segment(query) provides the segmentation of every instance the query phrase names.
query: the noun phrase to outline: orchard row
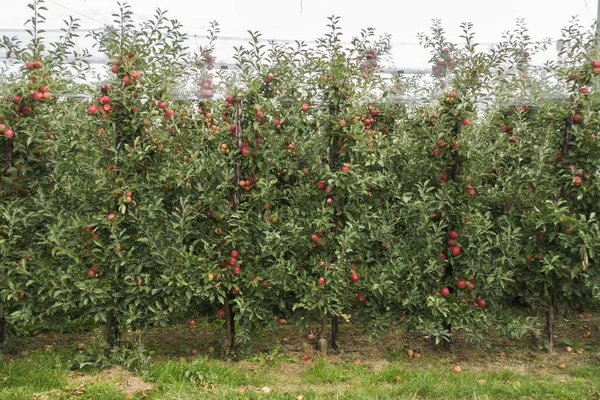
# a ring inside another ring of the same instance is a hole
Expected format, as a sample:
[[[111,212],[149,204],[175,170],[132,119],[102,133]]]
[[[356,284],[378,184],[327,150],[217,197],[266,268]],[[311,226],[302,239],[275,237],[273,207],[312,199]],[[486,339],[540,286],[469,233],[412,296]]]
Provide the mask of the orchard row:
[[[209,32],[209,45],[189,55],[179,25],[159,11],[155,19],[135,28],[129,7],[121,6],[113,28],[91,34],[110,61],[102,82],[77,84],[73,77],[86,71],[85,62],[68,62],[78,25],[72,20],[60,45],[45,45],[39,27],[43,20],[37,0],[31,21],[33,38],[25,47],[9,40],[2,42],[18,71],[0,80],[0,127],[3,150],[0,219],[0,343],[8,330],[16,333],[96,322],[106,323],[106,346],[116,346],[122,329],[169,325],[208,312],[223,320],[226,350],[250,339],[256,329],[292,323],[302,326],[320,319],[319,346],[336,346],[338,324],[356,321],[375,334],[393,326],[422,331],[437,342],[449,343],[453,332],[462,330],[474,340],[483,341],[490,330],[518,339],[545,322],[551,349],[556,313],[594,308],[599,303],[599,194],[598,94],[594,89],[599,69],[594,37],[574,25],[565,30],[564,64],[550,67],[542,77],[527,62],[536,49],[522,26],[493,52],[476,51],[471,25],[464,25],[465,46],[448,43],[438,23],[420,40],[432,52],[433,76],[384,80],[376,73],[389,50],[389,37],[366,30],[346,49],[342,44],[338,18],[330,18],[330,31],[312,48],[261,44],[258,33],[248,45],[235,50],[239,74],[213,73],[216,26]],[[197,104],[183,104],[172,99],[171,87],[184,80],[196,82]],[[73,90],[90,93],[91,102],[58,97]],[[404,104],[400,99],[426,92],[429,101]],[[324,331],[327,319],[332,321],[331,336]],[[526,319],[518,308],[532,311]]]

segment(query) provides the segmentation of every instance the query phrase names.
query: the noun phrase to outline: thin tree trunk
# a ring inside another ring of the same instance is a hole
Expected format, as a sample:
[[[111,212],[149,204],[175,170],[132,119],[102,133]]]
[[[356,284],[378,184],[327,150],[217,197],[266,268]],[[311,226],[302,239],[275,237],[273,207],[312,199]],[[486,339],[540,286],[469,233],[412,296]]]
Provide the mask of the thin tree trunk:
[[[7,338],[6,331],[6,319],[4,315],[0,315],[0,345],[3,345],[6,341],[6,336]]]
[[[5,149],[4,153],[5,157],[5,165],[6,169],[8,169],[12,167],[13,163],[14,143],[14,139],[9,139],[5,140]]]
[[[234,351],[235,345],[235,326],[234,315],[233,311],[231,307],[229,296],[227,296],[225,302],[225,310],[226,328],[226,332],[225,343],[224,347],[228,354]]]
[[[338,347],[337,341],[338,337],[339,325],[339,318],[336,314],[335,316],[332,316],[332,326],[331,335],[332,333],[331,342],[331,348],[335,351]]]
[[[327,341],[325,337],[326,327],[327,317],[323,316],[321,320],[321,325],[319,335],[318,345],[319,349],[323,356],[327,356]]]
[[[454,158],[452,167],[451,178],[454,183],[459,184],[460,170],[460,165],[461,161],[458,149],[454,148],[453,153]],[[448,245],[448,262],[444,274],[450,281],[452,277],[455,269],[454,261],[451,256],[451,247]],[[451,335],[447,339],[442,342],[443,348],[448,351],[451,349]],[[458,140],[460,129],[458,122],[452,132],[453,139]],[[443,329],[447,331],[450,335],[452,331],[452,326],[451,321],[447,323],[443,324]],[[451,221],[448,225],[448,233],[455,228]],[[447,285],[451,294],[455,288],[451,285]]]
[[[107,319],[105,325],[105,341],[104,347],[107,349],[111,349],[118,345],[120,341],[120,333],[119,322],[117,317],[112,309],[107,315]]]
[[[556,313],[558,308],[557,290],[556,285],[553,285],[551,289],[550,300],[550,305],[548,310],[547,323],[547,343],[549,352],[554,352],[554,333]]]
[[[234,167],[234,177],[233,181],[234,191],[232,196],[233,203],[232,208],[234,211],[238,209],[241,200],[240,197],[239,185],[242,169],[242,155],[241,153],[243,140],[242,123],[243,109],[242,102],[241,100],[237,103],[236,110],[236,146],[238,150],[237,158]],[[225,339],[224,348],[227,353],[232,353],[235,347],[235,316],[230,303],[229,293],[225,298],[226,337]]]

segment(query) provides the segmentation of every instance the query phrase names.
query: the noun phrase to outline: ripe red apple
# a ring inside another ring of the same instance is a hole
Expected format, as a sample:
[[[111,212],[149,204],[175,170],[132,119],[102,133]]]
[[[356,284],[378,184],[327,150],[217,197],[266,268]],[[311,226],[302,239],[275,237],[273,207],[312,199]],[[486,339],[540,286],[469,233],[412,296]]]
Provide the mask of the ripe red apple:
[[[579,90],[580,93],[585,94],[589,93],[589,89],[586,87],[581,87]]]
[[[230,251],[230,256],[234,258],[237,258],[239,255],[239,251],[236,249],[234,249]]]
[[[262,286],[266,288],[270,287],[269,286],[269,282],[268,280],[264,280],[262,283]]]
[[[455,92],[449,92],[448,97],[451,99],[449,100],[454,100],[455,96]]]
[[[95,275],[97,271],[93,268],[92,268],[88,270],[88,276],[91,277],[95,276]]]
[[[358,281],[359,278],[356,272],[352,272],[352,274],[350,276],[350,280],[354,282]]]
[[[344,164],[341,168],[341,171],[347,173],[349,170],[350,169],[349,166],[345,165]]]
[[[264,113],[260,111],[257,111],[255,114],[255,118],[259,120],[260,120],[264,117]]]
[[[30,70],[34,69],[34,63],[29,61],[30,62],[26,62],[26,68]]]
[[[318,281],[319,286],[320,285],[324,285],[326,281],[324,277],[320,277]]]
[[[357,300],[360,302],[364,302],[366,301],[366,297],[363,293],[359,292],[357,295]]]
[[[330,197],[331,198],[327,198],[326,203],[330,205],[334,203],[334,199]]]
[[[234,295],[238,295],[240,291],[240,289],[239,288],[236,288],[232,289],[232,294]]]
[[[308,111],[310,107],[309,104],[305,103],[303,104],[302,105],[302,110],[303,112],[307,112]]]
[[[232,273],[235,275],[239,275],[241,271],[241,268],[238,266],[237,266],[232,269]]]
[[[486,303],[485,303],[484,299],[480,298],[477,301],[478,306],[480,307],[484,307]]]
[[[435,156],[439,156],[441,153],[439,149],[434,149],[432,152],[433,155]]]
[[[457,239],[458,236],[456,231],[453,230],[449,232],[449,237],[452,239]]]
[[[448,287],[444,287],[440,290],[440,294],[444,296],[448,296],[450,293],[450,291]]]
[[[460,366],[458,365],[454,365],[452,368],[453,372],[458,373],[460,373],[462,371]]]
[[[97,107],[94,105],[90,105],[87,110],[89,114],[93,114],[97,112]]]
[[[327,186],[326,182],[324,181],[320,181],[317,183],[317,187],[321,190],[324,190]]]
[[[309,333],[307,336],[307,339],[312,341],[315,338],[313,333]]]
[[[4,136],[8,139],[12,139],[14,137],[14,133],[13,130],[9,129],[6,129],[4,132]]]
[[[455,256],[460,254],[461,252],[461,248],[458,246],[454,247],[452,247],[451,250],[452,254],[455,255]]]
[[[446,182],[446,180],[447,182],[449,178],[447,174],[442,174],[440,177],[440,181]]]
[[[221,152],[224,153],[227,151],[227,145],[225,144],[221,144],[220,149]]]
[[[197,355],[198,354],[198,350],[196,349],[192,349],[191,353],[194,355]]]
[[[226,102],[230,104],[234,103],[235,100],[234,100],[233,96],[227,96],[226,98]]]
[[[35,60],[34,63],[34,68],[37,69],[41,69],[42,67],[42,65],[40,61],[39,60]]]
[[[107,218],[108,218],[109,221],[112,221],[116,216],[116,214],[114,213],[110,213]]]
[[[457,283],[457,288],[462,289],[463,289],[467,286],[465,281],[463,280],[459,280]]]
[[[110,97],[108,96],[101,96],[99,100],[100,100],[100,102],[104,105],[106,105],[110,103]]]
[[[269,73],[266,78],[266,82],[268,83],[272,82],[274,77],[273,76],[271,73]]]
[[[469,120],[465,118],[464,120],[463,118],[463,123],[466,127],[467,126],[471,123],[470,122]]]
[[[190,326],[194,326],[195,324],[195,320],[191,319],[193,320],[189,320],[188,323]]]
[[[282,318],[279,319],[279,324],[282,325],[288,324],[287,323],[286,319]]]
[[[223,318],[225,317],[225,313],[226,314],[224,309],[220,309],[216,311],[218,312],[217,313],[218,317]]]
[[[170,109],[169,109],[165,111],[165,116],[168,118],[172,117],[174,115],[174,111]]]
[[[309,355],[306,353],[304,353],[301,358],[302,360],[306,362],[307,361],[309,360]]]

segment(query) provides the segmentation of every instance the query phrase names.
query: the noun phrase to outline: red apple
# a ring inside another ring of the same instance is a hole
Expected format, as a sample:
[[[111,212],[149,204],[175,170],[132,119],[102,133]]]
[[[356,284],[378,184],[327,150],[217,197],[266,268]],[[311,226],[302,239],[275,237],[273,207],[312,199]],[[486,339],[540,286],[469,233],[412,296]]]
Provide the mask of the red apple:
[[[327,186],[326,182],[324,181],[320,181],[317,183],[317,187],[321,190],[324,190]]]
[[[326,281],[324,277],[320,277],[322,278],[319,278],[318,283],[320,285],[324,285]]]
[[[284,325],[288,323],[287,322],[286,319],[282,318],[280,318],[279,323],[280,325]]]
[[[463,280],[459,280],[457,283],[457,288],[462,289],[463,289],[467,286],[465,281]]]
[[[4,136],[8,139],[12,139],[14,137],[14,133],[13,130],[9,129],[6,129],[4,132]]]
[[[460,254],[461,252],[461,248],[457,246],[456,247],[452,247],[451,250],[452,254],[455,255],[455,256]]]
[[[309,355],[306,353],[304,353],[301,358],[302,360],[306,362],[307,361],[309,360]]]
[[[440,290],[440,294],[444,296],[448,296],[450,293],[450,291],[448,287],[444,287]]]
[[[109,221],[112,221],[116,216],[116,214],[114,213],[110,213],[107,218],[108,218]]]
[[[218,317],[223,318],[225,317],[225,313],[226,314],[224,309],[220,309],[216,311],[218,312],[217,313]]]
[[[359,278],[356,272],[353,272],[350,276],[350,280],[354,282],[358,281]]]
[[[305,103],[303,104],[302,105],[302,110],[303,112],[307,112],[308,111],[310,107],[309,104]]]
[[[460,373],[462,371],[460,366],[458,365],[454,365],[452,368],[453,372],[458,373]]]

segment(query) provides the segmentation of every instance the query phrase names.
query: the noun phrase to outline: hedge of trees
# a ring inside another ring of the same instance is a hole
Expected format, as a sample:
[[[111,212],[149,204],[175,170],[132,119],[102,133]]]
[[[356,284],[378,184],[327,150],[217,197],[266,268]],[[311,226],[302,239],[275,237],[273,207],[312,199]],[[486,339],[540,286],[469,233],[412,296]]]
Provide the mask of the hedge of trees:
[[[563,30],[563,62],[533,68],[528,59],[544,46],[532,42],[522,22],[493,48],[479,51],[471,24],[463,24],[462,45],[449,42],[439,21],[419,40],[431,52],[432,76],[383,78],[378,72],[390,51],[390,38],[367,28],[347,46],[337,17],[329,18],[329,32],[313,45],[265,43],[255,31],[249,44],[235,49],[238,72],[214,71],[218,25],[212,25],[206,46],[190,53],[179,23],[160,10],[153,19],[138,25],[128,5],[120,5],[113,25],[91,35],[98,50],[110,61],[97,81],[86,62],[89,52],[76,51],[78,20],[69,20],[59,43],[47,43],[43,37],[44,3],[33,2],[28,44],[4,37],[1,45],[10,59],[0,80],[0,127],[3,143],[0,200],[0,343],[11,333],[105,323],[106,347],[118,345],[121,330],[175,324],[206,311],[223,320],[225,350],[249,340],[258,328],[321,321],[319,347],[336,347],[339,324],[358,322],[372,335],[394,326],[419,331],[448,346],[453,333],[461,331],[472,341],[483,342],[490,329],[516,339],[545,323],[549,349],[553,348],[553,328],[557,313],[590,310],[600,300],[598,256],[600,234],[597,216],[600,195],[598,127],[600,56],[593,31],[574,23]],[[197,101],[182,101],[175,98],[173,87],[190,89]],[[69,93],[87,93],[88,99],[69,98]]]

